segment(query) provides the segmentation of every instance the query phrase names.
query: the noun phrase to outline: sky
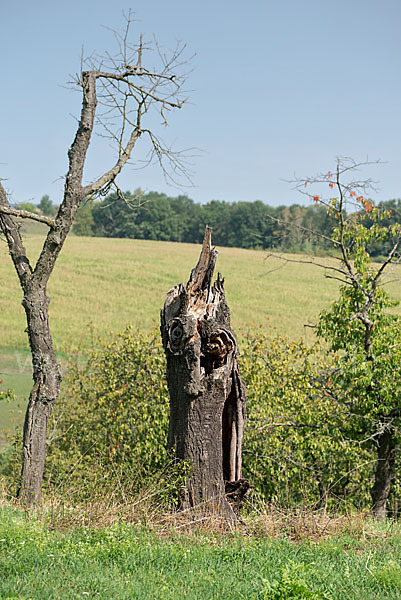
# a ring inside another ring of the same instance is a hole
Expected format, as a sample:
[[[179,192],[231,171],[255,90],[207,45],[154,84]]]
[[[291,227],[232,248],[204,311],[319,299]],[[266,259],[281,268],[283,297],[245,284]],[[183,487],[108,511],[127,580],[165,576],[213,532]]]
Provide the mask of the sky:
[[[335,169],[336,156],[350,156],[359,161],[380,159],[384,164],[370,166],[363,175],[378,181],[375,201],[401,197],[401,56],[399,38],[401,7],[400,0],[265,0],[231,1],[151,0],[140,3],[104,0],[14,0],[0,0],[2,23],[0,42],[0,65],[2,81],[0,129],[0,175],[13,203],[39,200],[46,193],[56,203],[61,202],[68,149],[74,136],[82,99],[65,84],[80,70],[82,46],[86,54],[116,50],[111,29],[120,30],[124,24],[122,13],[132,8],[135,18],[133,40],[142,31],[147,39],[155,35],[163,48],[173,47],[179,39],[186,43],[192,71],[187,84],[189,102],[171,117],[169,127],[156,131],[176,149],[196,148],[191,160],[192,185],[169,186],[157,165],[140,170],[128,164],[118,180],[123,190],[160,191],[172,196],[184,193],[201,204],[214,199],[232,202],[261,200],[270,205],[305,203],[309,200],[295,191],[289,180]],[[103,166],[111,166],[114,158],[106,141],[97,137],[88,157],[85,182],[100,174]],[[133,158],[141,165],[144,150],[139,143]]]

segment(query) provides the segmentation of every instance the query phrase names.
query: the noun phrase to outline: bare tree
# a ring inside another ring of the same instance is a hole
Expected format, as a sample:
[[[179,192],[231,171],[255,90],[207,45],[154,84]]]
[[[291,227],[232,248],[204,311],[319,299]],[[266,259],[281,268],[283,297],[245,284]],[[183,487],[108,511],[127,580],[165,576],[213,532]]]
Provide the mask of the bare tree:
[[[21,482],[18,494],[29,504],[40,501],[46,450],[46,432],[49,415],[58,397],[62,375],[51,337],[48,312],[49,300],[46,291],[48,281],[80,205],[84,199],[107,194],[113,185],[123,198],[115,179],[130,159],[139,138],[147,138],[150,148],[145,162],[158,161],[166,177],[172,179],[186,174],[185,155],[171,151],[151,128],[146,128],[145,123],[152,124],[152,112],[166,126],[169,112],[183,106],[183,86],[186,79],[184,52],[186,47],[180,43],[166,54],[161,50],[156,41],[145,43],[141,34],[138,44],[130,44],[129,37],[132,21],[130,13],[126,18],[126,26],[122,33],[112,32],[119,49],[115,55],[92,56],[82,62],[80,74],[75,77],[73,82],[82,95],[82,107],[74,140],[68,152],[69,165],[65,180],[63,199],[55,219],[11,208],[4,186],[0,183],[0,227],[8,244],[9,252],[19,279],[23,294],[23,303],[27,320],[27,330],[32,357],[34,385],[30,394],[23,431],[23,458]],[[83,173],[89,147],[95,127],[100,125],[102,133],[115,143],[116,156],[109,169],[89,183],[83,184]],[[30,263],[21,235],[19,218],[27,218],[42,222],[50,228],[36,264]]]

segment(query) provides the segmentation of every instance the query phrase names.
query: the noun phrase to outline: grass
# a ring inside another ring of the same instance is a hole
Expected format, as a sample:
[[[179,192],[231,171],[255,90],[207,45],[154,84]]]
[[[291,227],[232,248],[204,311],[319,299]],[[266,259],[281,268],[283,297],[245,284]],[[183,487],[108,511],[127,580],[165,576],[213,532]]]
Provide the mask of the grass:
[[[278,600],[282,599],[381,600],[399,598],[401,593],[401,550],[399,526],[364,523],[363,532],[335,533],[317,542],[305,539],[295,542],[285,536],[276,538],[250,535],[246,524],[239,532],[220,533],[201,529],[182,534],[172,528],[162,533],[136,525],[118,522],[103,528],[84,527],[63,531],[50,529],[44,520],[3,504],[0,510],[0,597],[4,599],[74,599],[78,598],[170,600],[181,599],[237,599]]]
[[[14,430],[17,425],[22,425],[26,406],[26,400],[32,385],[31,357],[29,352],[20,350],[3,348],[0,354],[0,390],[12,389],[15,393],[16,399],[12,401],[0,401],[0,449],[6,442],[6,437],[5,432]]]

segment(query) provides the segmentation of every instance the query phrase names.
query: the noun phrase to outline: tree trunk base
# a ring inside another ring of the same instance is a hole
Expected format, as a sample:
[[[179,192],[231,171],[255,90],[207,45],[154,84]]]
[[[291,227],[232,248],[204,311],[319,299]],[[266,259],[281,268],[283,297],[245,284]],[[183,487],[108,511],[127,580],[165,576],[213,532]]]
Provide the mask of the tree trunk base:
[[[384,427],[384,431],[377,437],[377,454],[378,458],[376,468],[374,485],[371,491],[372,503],[372,513],[375,519],[380,520],[385,520],[387,513],[387,502],[390,492],[392,481],[394,477],[395,457],[395,445],[392,432],[390,428]]]
[[[245,478],[242,478],[237,481],[233,482],[225,481],[225,491],[226,497],[235,515],[238,517],[241,509],[243,505],[243,501],[246,496],[249,492],[251,487],[249,480]]]

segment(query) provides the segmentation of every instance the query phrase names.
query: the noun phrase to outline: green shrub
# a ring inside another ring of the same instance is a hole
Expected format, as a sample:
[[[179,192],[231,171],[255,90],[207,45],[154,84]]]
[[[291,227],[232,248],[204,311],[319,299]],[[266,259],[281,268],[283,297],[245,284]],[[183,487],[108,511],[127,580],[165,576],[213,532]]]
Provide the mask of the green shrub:
[[[339,499],[360,508],[366,505],[372,468],[372,456],[358,444],[347,438],[344,418],[331,387],[330,373],[333,365],[320,347],[307,348],[302,342],[290,342],[274,336],[259,333],[246,335],[241,342],[241,371],[248,388],[248,415],[244,445],[244,472],[262,498],[286,506],[304,505],[323,506],[327,499],[333,504]],[[101,493],[117,481],[121,489],[137,492],[146,481],[165,472],[164,491],[165,499],[171,498],[175,480],[182,481],[183,469],[174,465],[172,476],[166,445],[168,428],[168,393],[165,378],[165,358],[158,335],[144,335],[128,331],[90,356],[83,365],[77,361],[71,366],[63,386],[62,394],[49,423],[49,448],[46,470],[46,485],[51,488],[76,489],[81,496],[92,497],[95,491]]]
[[[144,336],[128,330],[111,343],[92,353],[82,365],[79,360],[70,365],[60,398],[49,423],[49,447],[46,472],[46,482],[48,486],[77,486],[84,495],[86,489],[89,495],[108,484],[108,480],[117,478],[124,487],[136,492],[142,486],[145,480],[165,468],[168,461],[166,446],[168,423],[168,395],[164,372],[165,368],[164,357],[155,336]]]
[[[324,507],[330,498],[331,503],[346,499],[359,507],[364,506],[368,498],[367,482],[370,478],[372,467],[370,454],[347,436],[343,411],[337,400],[331,377],[336,357],[330,357],[320,346],[308,347],[301,341],[293,342],[263,334],[249,335],[242,346],[241,369],[248,387],[247,419],[244,450],[244,469],[246,474],[263,497],[280,505],[288,506],[310,504],[315,507]]]

